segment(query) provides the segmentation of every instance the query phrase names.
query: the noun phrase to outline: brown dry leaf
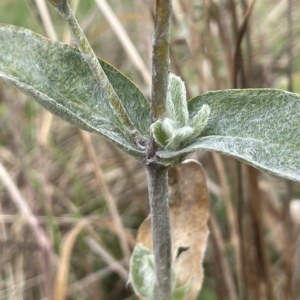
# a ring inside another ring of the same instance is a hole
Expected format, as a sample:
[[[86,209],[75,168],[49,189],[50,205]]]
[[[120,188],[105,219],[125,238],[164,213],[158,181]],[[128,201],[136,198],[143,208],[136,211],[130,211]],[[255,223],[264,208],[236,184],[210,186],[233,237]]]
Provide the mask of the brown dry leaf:
[[[177,285],[182,286],[190,280],[192,281],[192,287],[190,293],[186,296],[185,300],[195,300],[201,288],[203,279],[203,272],[202,263],[207,242],[208,236],[209,201],[205,173],[200,163],[194,160],[188,160],[173,168],[169,168],[169,197],[172,246],[173,266],[177,275]],[[138,232],[136,243],[141,243],[146,247],[152,250],[151,220],[149,216],[141,225]]]

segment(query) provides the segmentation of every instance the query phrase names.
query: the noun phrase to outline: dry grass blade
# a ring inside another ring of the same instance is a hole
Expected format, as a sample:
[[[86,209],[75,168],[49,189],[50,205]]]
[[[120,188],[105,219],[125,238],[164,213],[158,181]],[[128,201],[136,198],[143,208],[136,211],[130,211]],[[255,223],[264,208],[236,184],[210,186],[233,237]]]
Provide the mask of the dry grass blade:
[[[225,22],[226,18],[226,15],[224,11],[223,5],[222,3],[218,4],[217,5],[214,1],[210,0],[211,12],[212,10],[213,17],[217,23],[221,42],[223,48],[224,58],[226,65],[228,74],[228,78],[232,78],[233,70],[232,65],[233,67],[231,45],[227,26]]]
[[[90,162],[94,172],[97,182],[100,188],[107,203],[110,214],[115,225],[116,230],[118,237],[120,241],[121,247],[127,263],[129,263],[130,257],[131,254],[126,236],[126,231],[122,224],[122,220],[120,216],[114,199],[104,179],[103,172],[102,174],[101,168],[97,160],[97,157],[88,133],[81,130],[79,130],[79,133],[86,151]]]
[[[43,26],[45,30],[48,37],[53,40],[57,40],[57,37],[56,32],[53,25],[45,0],[35,0],[35,2],[38,8],[43,24]]]
[[[293,183],[290,181],[287,182],[288,193],[283,206],[284,231],[285,235],[283,240],[285,243],[285,251],[286,275],[285,298],[290,300],[293,293],[292,283],[293,281],[293,263],[294,251],[293,238],[294,226],[292,221],[290,208],[291,206],[291,201],[293,190]]]
[[[128,280],[128,273],[126,269],[118,262],[102,247],[91,237],[87,237],[86,240],[86,242],[90,248],[102,258],[108,265],[112,270],[113,268],[123,280],[126,281]]]
[[[85,226],[89,223],[87,222],[89,221],[83,220],[68,232],[62,245],[58,268],[54,286],[53,300],[62,300],[66,299],[68,279],[70,260],[71,252],[77,237]]]
[[[224,282],[224,284],[226,287],[229,297],[228,299],[233,300],[238,300],[238,297],[235,289],[234,280],[233,276],[226,257],[226,249],[223,237],[218,224],[217,220],[214,215],[213,213],[210,218],[210,227],[212,235],[212,238],[215,245],[217,258],[214,260],[218,260],[220,267],[221,274],[221,278]],[[227,299],[225,295],[222,295],[223,299]]]
[[[2,164],[0,162],[0,179],[4,185],[7,189],[13,201],[23,215],[25,216],[35,235],[38,243],[41,248],[54,260],[54,255],[51,244],[48,238],[43,230],[40,226],[37,219],[32,212],[26,201],[23,197],[19,190],[11,178],[9,174]]]
[[[208,228],[207,223],[209,216],[209,201],[205,175],[204,171],[199,163],[193,160],[186,160],[185,162],[169,170],[169,186],[170,190],[169,194],[170,216],[171,225],[173,266],[177,276],[177,285],[181,286],[191,281],[192,285],[191,290],[184,300],[195,300],[202,286],[203,276],[202,262],[204,257],[208,236]],[[140,226],[137,237],[137,243],[141,243],[147,248],[152,249],[151,221],[148,217]]]
[[[262,215],[260,196],[258,185],[258,171],[251,166],[245,165],[246,175],[247,173],[248,194],[249,200],[250,210],[253,221],[253,228],[255,239],[257,243],[257,249],[259,261],[260,268],[262,272],[266,284],[267,296],[269,300],[273,300],[276,299],[273,282],[270,262],[268,258],[268,253],[265,241],[264,240],[264,233],[263,231],[264,227]]]
[[[118,19],[113,11],[108,4],[106,0],[95,0],[97,5],[102,12],[112,28],[115,34],[118,38],[125,50],[135,68],[139,71],[143,78],[146,84],[149,86],[151,85],[151,74],[149,70],[142,59],[124,28],[120,21]]]
[[[104,277],[115,271],[116,269],[115,265],[111,265],[113,266],[108,266],[103,268],[100,270],[90,274],[76,282],[71,285],[69,289],[71,291],[75,291],[73,292],[79,291],[90,286],[92,284]],[[122,265],[122,261],[116,261],[116,264]]]
[[[232,201],[230,193],[229,184],[228,184],[224,165],[222,159],[220,155],[216,153],[212,153],[213,159],[215,163],[223,193],[223,197],[226,208],[229,226],[231,240],[235,256],[236,266],[236,270],[239,286],[241,286],[242,273],[240,243],[238,232],[238,224],[236,215],[234,207]]]
[[[15,300],[13,299],[23,300],[24,286],[24,263],[23,265],[24,257],[22,254],[15,258],[15,261],[6,262],[5,255],[7,251],[3,249],[5,251],[1,251],[1,255],[0,259],[1,261],[0,276],[0,284],[1,288],[0,293],[0,299]],[[0,224],[0,242],[3,243],[7,242],[9,239],[11,234],[15,234],[15,232],[18,237],[23,235],[23,229],[19,230],[21,226],[14,226],[19,227],[14,230],[18,232],[7,231],[5,224]],[[0,200],[0,215],[3,215],[2,204]]]
[[[198,81],[197,83],[199,87],[200,92],[204,92],[210,90],[209,81],[205,73],[205,59],[202,52],[200,50],[202,46],[201,35],[199,31],[198,27],[194,20],[191,16],[195,16],[194,7],[193,3],[188,1],[184,3],[180,0],[178,6],[182,6],[182,11],[185,10],[185,24],[187,24],[188,29],[188,33],[186,37],[186,41],[190,52],[191,57],[193,60],[197,76],[198,76]]]
[[[220,90],[221,86],[221,81],[217,66],[217,62],[213,41],[213,37],[211,32],[210,21],[210,14],[208,5],[206,0],[203,0],[203,17],[206,27],[206,34],[204,38],[205,47],[207,48],[207,56],[211,64],[211,67],[212,75],[214,79],[215,83],[215,88]]]
[[[236,47],[235,47],[233,63],[233,76],[232,80],[234,89],[235,88],[237,88],[237,76],[239,69],[242,66],[239,66],[239,61],[241,58],[241,46],[242,40],[246,32],[249,19],[253,10],[254,5],[256,1],[257,0],[252,0],[247,9],[241,26],[237,33]]]

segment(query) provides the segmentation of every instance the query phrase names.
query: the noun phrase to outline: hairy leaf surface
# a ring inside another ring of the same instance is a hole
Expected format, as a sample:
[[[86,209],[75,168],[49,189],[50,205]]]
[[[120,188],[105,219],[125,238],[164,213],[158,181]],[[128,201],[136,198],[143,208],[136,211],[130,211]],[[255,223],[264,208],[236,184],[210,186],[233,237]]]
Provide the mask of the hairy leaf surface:
[[[178,151],[162,151],[158,152],[158,156],[167,160],[190,153],[196,150],[205,150],[218,152],[222,154],[230,155],[269,173],[293,180],[300,181],[300,96],[297,94],[278,90],[266,89],[248,89],[244,90],[229,90],[209,92],[191,99],[188,103],[190,118],[196,115],[202,105],[208,104],[211,110],[208,122],[201,135],[197,140],[188,146]]]
[[[154,259],[154,255],[151,250],[144,247],[140,244],[137,244],[133,252],[130,262],[130,277],[129,279],[136,294],[143,297],[145,299],[154,299],[155,289],[155,274]]]
[[[103,135],[112,141],[124,150],[136,157],[142,156],[142,152],[136,149],[128,140],[123,127],[113,112],[103,91],[93,76],[88,66],[77,49],[58,42],[51,41],[29,30],[3,24],[0,28],[0,76],[34,98],[48,110],[68,122],[82,129]],[[136,129],[144,136],[148,136],[148,131],[150,125],[149,114],[150,106],[148,101],[140,90],[125,76],[106,62],[98,60],[116,92]]]

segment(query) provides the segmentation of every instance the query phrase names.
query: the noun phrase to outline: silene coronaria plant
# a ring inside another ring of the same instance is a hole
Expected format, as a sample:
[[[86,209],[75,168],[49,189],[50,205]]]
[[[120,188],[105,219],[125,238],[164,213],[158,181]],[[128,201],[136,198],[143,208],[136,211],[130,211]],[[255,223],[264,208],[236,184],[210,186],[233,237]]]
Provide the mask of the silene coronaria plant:
[[[171,266],[171,246],[167,182],[168,166],[178,164],[189,154],[197,150],[213,151],[231,156],[269,173],[296,181],[300,181],[300,121],[300,95],[280,90],[265,89],[225,90],[208,92],[187,101],[184,82],[177,76],[169,72],[169,38],[171,7],[171,0],[157,0],[155,26],[153,42],[153,68],[151,101],[125,76],[112,66],[96,57],[66,0],[49,0],[65,20],[79,49],[58,42],[49,40],[29,30],[8,25],[0,25],[0,77],[30,95],[49,111],[66,121],[84,130],[103,136],[144,165],[147,169],[149,198],[151,210],[153,245],[153,253],[137,244],[131,264],[132,270],[136,269],[135,263],[141,264],[141,272],[131,272],[131,280],[136,293],[147,299],[167,300],[174,299],[181,299],[174,283],[175,274]]]

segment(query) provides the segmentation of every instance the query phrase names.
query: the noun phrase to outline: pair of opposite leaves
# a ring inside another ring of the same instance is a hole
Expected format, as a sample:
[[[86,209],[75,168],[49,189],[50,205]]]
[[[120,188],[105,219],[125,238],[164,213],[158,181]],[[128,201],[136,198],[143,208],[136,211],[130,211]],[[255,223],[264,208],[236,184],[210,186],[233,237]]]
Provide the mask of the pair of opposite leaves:
[[[156,159],[167,165],[196,150],[214,151],[232,156],[270,173],[296,181],[300,180],[300,124],[299,120],[300,110],[300,97],[296,94],[278,90],[266,89],[247,89],[245,90],[224,90],[205,93],[192,99],[187,102],[188,119],[183,126],[176,121],[160,120],[152,125],[152,131],[163,129],[165,136],[157,134],[157,141],[164,147],[156,153]],[[126,152],[143,162],[147,161],[145,149],[138,148],[127,136],[123,126],[110,106],[105,94],[93,75],[78,49],[60,43],[48,40],[28,30],[2,24],[0,28],[0,77],[32,96],[48,110],[75,126],[104,136]],[[150,103],[138,88],[125,76],[106,62],[98,60],[108,78],[129,118],[136,129],[146,140],[150,138]],[[193,123],[200,111],[205,127],[198,123]],[[189,135],[197,127],[201,129],[200,135]],[[178,141],[177,145],[172,144],[172,138]],[[173,127],[173,132],[168,130],[170,123]]]
[[[203,270],[202,265],[208,237],[208,228],[207,224],[209,216],[209,204],[208,193],[204,171],[199,163],[193,160],[187,160],[175,167],[169,168],[169,201],[172,247],[173,287],[173,300],[195,300],[201,288],[203,279]],[[138,231],[135,248],[131,258],[130,269],[130,281],[135,291],[142,299],[151,300],[155,300],[155,287],[154,256],[152,250],[151,220],[149,216],[141,225]]]

